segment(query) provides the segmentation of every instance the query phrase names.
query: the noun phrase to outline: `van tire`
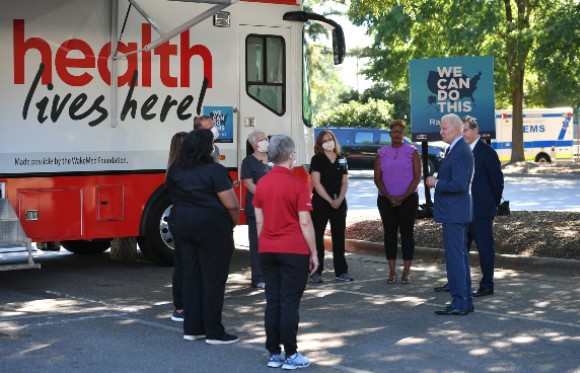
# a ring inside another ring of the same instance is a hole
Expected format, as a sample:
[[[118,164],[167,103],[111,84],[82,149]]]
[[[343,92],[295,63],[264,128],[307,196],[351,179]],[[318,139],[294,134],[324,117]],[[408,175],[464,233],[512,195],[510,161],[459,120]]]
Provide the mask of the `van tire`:
[[[165,266],[169,266],[173,265],[174,256],[173,241],[171,234],[168,229],[168,219],[171,208],[171,204],[168,193],[161,193],[152,204],[145,219],[144,234],[137,239],[140,250],[149,260],[158,265]]]
[[[541,153],[537,155],[535,159],[535,162],[542,163],[551,163],[551,159],[550,156],[544,153]]]

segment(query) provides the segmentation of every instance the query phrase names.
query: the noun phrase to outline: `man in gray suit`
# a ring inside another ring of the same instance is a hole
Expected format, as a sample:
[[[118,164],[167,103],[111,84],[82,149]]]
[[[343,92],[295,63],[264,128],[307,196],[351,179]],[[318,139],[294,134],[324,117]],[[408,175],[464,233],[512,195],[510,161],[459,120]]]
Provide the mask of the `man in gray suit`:
[[[434,217],[435,221],[442,224],[448,283],[452,299],[451,304],[444,309],[434,311],[439,315],[466,315],[473,310],[469,254],[467,247],[467,229],[473,215],[472,200],[470,192],[474,168],[474,159],[471,149],[462,136],[463,124],[461,119],[455,114],[448,114],[441,117],[440,128],[440,133],[442,140],[450,145],[446,153],[446,157],[442,160],[437,177],[430,176],[426,180],[426,186],[435,188],[434,207]]]

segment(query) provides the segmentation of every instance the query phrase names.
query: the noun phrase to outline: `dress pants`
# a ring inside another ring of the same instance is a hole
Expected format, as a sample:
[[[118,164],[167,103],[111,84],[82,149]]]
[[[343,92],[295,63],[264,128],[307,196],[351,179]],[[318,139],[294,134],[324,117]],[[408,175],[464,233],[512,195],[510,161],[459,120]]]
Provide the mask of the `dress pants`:
[[[451,298],[452,296],[451,309],[467,310],[473,303],[471,284],[470,266],[469,255],[466,244],[468,223],[442,223],[446,266],[448,282]]]
[[[201,213],[187,209],[183,209],[175,213],[170,220],[170,228],[175,240],[175,244],[181,252],[183,264],[183,295],[184,317],[184,335],[205,335],[209,339],[221,339],[225,332],[222,322],[222,314],[226,282],[229,272],[229,267],[234,248],[232,225],[229,216],[211,211]]]
[[[483,275],[479,285],[480,288],[487,289],[494,289],[494,284],[495,250],[493,234],[493,218],[484,218],[482,219],[477,219],[470,223],[469,225],[467,241],[468,252],[473,241],[475,241],[478,250],[481,269]]]
[[[413,260],[415,244],[414,239],[414,228],[419,201],[418,193],[412,193],[399,207],[392,207],[389,201],[386,197],[379,195],[377,199],[377,204],[383,225],[385,253],[387,260],[391,260],[396,259],[397,251],[397,239],[398,231],[400,231],[402,252],[404,260]]]
[[[266,341],[266,349],[273,354],[279,354],[283,345],[287,357],[297,352],[297,336],[299,320],[299,306],[308,278],[309,255],[266,253],[260,253],[260,260],[266,285],[265,294],[266,298],[265,319]]]
[[[334,209],[329,203],[317,195],[315,195],[312,200],[313,210],[311,214],[315,235],[316,245],[319,263],[319,267],[317,273],[322,274],[324,267],[324,233],[328,222],[330,219],[334,270],[337,277],[344,273],[348,273],[348,267],[345,256],[345,238],[346,224],[347,204],[345,199],[338,209]]]

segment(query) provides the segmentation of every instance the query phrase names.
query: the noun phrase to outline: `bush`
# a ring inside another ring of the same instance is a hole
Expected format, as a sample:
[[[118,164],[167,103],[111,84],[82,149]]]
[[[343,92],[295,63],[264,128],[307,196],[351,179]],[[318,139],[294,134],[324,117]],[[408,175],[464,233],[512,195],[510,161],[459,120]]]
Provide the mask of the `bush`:
[[[387,101],[381,100],[370,99],[365,105],[355,101],[351,101],[345,104],[340,104],[334,109],[321,114],[317,122],[317,126],[359,127],[386,128],[392,117],[393,109],[393,105]]]

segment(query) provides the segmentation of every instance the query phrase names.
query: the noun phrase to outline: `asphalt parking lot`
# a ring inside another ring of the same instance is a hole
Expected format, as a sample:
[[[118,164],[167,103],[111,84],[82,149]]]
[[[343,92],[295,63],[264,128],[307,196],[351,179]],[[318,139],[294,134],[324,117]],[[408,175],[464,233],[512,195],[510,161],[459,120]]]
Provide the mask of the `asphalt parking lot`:
[[[323,285],[309,284],[302,301],[298,349],[312,360],[308,372],[580,372],[580,291],[578,277],[551,275],[511,270],[498,270],[496,276],[496,295],[476,299],[474,313],[467,316],[436,316],[433,311],[448,301],[448,293],[433,293],[433,287],[445,281],[444,265],[433,261],[417,260],[413,267],[411,284],[386,285],[386,262],[381,256],[349,253],[347,258],[355,281],[351,283],[335,282],[328,253]],[[171,268],[157,267],[149,263],[123,264],[111,261],[107,255],[92,257],[63,254],[40,260],[43,269],[0,273],[0,372],[208,372],[272,372],[265,364],[267,355],[264,349],[263,310],[265,303],[263,292],[249,287],[249,252],[242,246],[235,252],[229,277],[224,312],[224,323],[227,330],[240,336],[240,343],[226,346],[209,346],[201,341],[187,342],[182,340],[181,324],[171,321]],[[477,280],[479,273],[475,268],[472,277]]]

